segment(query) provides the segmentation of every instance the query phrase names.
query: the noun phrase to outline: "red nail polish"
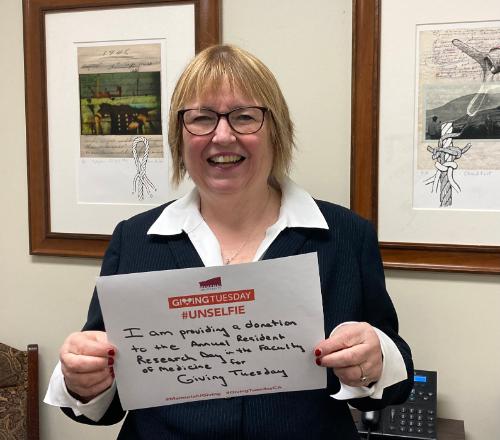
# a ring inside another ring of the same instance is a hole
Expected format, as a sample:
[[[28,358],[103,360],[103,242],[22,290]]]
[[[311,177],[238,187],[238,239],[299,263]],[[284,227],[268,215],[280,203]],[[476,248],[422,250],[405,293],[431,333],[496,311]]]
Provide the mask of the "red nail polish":
[[[316,358],[316,360],[315,360],[317,365],[320,366],[321,366],[321,359],[320,358]]]
[[[110,374],[113,379],[115,376],[114,370],[113,367],[110,367]]]
[[[111,356],[109,359],[108,357],[108,365],[112,365],[114,364],[114,360]]]
[[[114,356],[115,354],[115,353],[114,349],[109,349],[108,352],[108,356]]]
[[[320,349],[316,349],[314,354],[316,355],[314,356],[320,356],[322,352],[321,351]]]

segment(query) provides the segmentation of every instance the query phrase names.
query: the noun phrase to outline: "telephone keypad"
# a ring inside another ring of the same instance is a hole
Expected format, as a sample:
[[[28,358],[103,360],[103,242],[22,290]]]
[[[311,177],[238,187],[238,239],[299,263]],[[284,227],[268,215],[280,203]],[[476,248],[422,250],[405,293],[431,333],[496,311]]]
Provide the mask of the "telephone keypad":
[[[426,410],[421,408],[417,409],[413,407],[400,406],[392,408],[391,409],[388,429],[391,434],[396,435],[399,433],[403,434],[410,434],[414,433],[428,436],[423,438],[435,438],[435,411],[431,409]],[[419,395],[423,400],[427,401],[423,395]]]
[[[383,435],[386,435],[388,439],[405,439],[435,440],[437,436],[436,415],[437,401],[436,397],[437,383],[437,373],[432,371],[416,370],[414,387],[408,399],[404,404],[389,406],[384,412],[382,423]],[[375,436],[373,438],[383,438]]]
[[[415,376],[414,387],[407,401],[401,405],[395,405],[389,406],[381,411],[381,416],[378,425],[370,429],[370,439],[379,440],[386,438],[389,440],[436,440],[437,436],[437,421],[436,417],[437,401],[436,397],[437,387],[437,372],[433,371],[415,370]],[[367,434],[367,428],[361,421],[357,421],[358,431],[365,439]]]

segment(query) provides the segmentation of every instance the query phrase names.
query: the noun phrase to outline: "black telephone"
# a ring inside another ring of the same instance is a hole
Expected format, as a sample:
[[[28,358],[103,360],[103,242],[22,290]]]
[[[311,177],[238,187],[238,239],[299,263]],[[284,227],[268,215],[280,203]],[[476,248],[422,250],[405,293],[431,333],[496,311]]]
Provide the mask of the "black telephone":
[[[361,413],[361,418],[356,422],[358,430],[362,438],[379,439],[384,437],[393,440],[406,439],[433,440],[437,439],[436,426],[436,413],[437,401],[436,397],[437,387],[437,371],[414,370],[414,387],[407,401],[400,405],[389,406],[380,411],[372,411]]]

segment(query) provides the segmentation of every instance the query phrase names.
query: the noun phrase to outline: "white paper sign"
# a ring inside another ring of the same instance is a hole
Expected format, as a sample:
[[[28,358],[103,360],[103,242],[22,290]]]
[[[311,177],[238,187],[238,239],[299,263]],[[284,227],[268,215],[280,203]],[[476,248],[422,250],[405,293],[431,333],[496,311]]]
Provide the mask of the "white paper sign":
[[[316,366],[312,347],[324,338],[324,325],[317,255],[314,253],[246,264],[140,273],[100,277],[96,283],[108,337],[118,350],[115,359],[115,375],[123,409],[135,409],[200,400],[279,392],[326,388],[326,369]]]

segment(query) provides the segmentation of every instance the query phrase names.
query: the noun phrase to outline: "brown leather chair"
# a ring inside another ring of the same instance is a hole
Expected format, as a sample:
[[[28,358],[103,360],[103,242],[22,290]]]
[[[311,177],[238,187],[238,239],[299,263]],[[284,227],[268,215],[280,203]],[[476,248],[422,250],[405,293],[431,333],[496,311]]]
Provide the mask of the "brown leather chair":
[[[19,350],[0,343],[0,440],[39,440],[38,397],[38,344],[29,344],[26,351]]]

